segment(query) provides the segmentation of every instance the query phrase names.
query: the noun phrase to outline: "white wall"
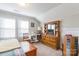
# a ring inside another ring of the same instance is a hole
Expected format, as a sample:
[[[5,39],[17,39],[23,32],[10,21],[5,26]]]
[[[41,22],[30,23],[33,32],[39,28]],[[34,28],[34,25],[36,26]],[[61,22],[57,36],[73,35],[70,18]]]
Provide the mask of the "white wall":
[[[30,33],[29,31],[30,35],[36,34],[38,30],[38,27],[40,27],[40,22],[33,18],[34,19],[30,19],[29,21],[30,25],[29,24],[30,29],[29,27]],[[31,23],[34,23],[34,27],[31,27]]]

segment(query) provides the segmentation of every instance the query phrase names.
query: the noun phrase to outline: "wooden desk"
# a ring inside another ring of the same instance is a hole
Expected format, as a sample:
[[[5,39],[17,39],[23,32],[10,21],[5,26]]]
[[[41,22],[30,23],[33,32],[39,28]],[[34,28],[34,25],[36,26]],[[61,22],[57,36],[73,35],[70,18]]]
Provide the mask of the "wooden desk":
[[[22,42],[21,41],[21,46],[26,56],[36,56],[37,52],[37,48],[30,43],[26,41]]]

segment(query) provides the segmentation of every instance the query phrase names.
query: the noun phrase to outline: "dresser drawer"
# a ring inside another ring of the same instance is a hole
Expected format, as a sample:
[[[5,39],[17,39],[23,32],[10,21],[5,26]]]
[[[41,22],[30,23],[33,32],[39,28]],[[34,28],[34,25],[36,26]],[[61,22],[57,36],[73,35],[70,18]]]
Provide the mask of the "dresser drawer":
[[[57,44],[58,40],[57,39],[59,38],[49,35],[46,35],[42,36],[42,43],[46,44],[46,45],[56,49],[58,47]]]
[[[51,43],[55,42],[56,44],[56,39],[50,39],[49,41],[53,42]]]

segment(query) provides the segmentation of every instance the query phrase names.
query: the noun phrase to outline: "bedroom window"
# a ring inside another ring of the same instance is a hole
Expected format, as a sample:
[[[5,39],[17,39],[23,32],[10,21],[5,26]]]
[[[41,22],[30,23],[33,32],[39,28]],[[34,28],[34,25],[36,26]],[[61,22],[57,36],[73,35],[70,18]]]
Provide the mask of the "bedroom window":
[[[23,37],[23,33],[29,33],[29,22],[25,20],[19,20],[18,23],[18,33],[19,37]]]
[[[9,39],[14,38],[16,37],[15,32],[15,25],[16,23],[14,19],[12,19],[0,18],[0,39],[4,39],[7,38],[5,39],[11,38]]]

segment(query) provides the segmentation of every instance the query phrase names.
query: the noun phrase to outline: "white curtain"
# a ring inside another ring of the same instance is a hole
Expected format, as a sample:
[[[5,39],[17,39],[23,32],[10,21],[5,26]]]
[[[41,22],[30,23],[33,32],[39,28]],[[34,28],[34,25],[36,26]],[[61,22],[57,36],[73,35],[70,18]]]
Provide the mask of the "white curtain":
[[[29,22],[25,20],[18,20],[18,38],[23,38],[23,33],[29,33]]]
[[[13,19],[0,18],[0,39],[8,39],[15,38],[16,37],[15,32],[16,32],[15,29],[16,28],[15,24],[15,20]]]
[[[0,39],[10,39],[17,38],[18,40],[19,37],[23,37],[23,33],[29,33],[29,22],[25,20],[18,20],[18,21],[15,19],[10,19],[4,18],[0,18]]]

